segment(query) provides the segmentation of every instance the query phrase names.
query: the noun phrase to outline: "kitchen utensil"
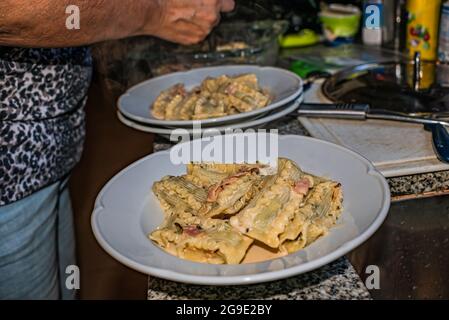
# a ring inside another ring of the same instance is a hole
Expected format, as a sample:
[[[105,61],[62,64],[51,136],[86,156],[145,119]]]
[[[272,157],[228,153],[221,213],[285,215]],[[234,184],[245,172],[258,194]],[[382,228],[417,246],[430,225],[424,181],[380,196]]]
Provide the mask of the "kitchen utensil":
[[[97,197],[91,220],[93,232],[97,240],[106,252],[123,264],[135,270],[168,280],[205,285],[243,285],[271,281],[289,277],[318,268],[346,254],[367,240],[380,226],[386,217],[390,203],[390,194],[387,181],[373,166],[369,161],[349,149],[327,142],[307,137],[297,136],[278,136],[279,156],[289,158],[296,162],[306,171],[341,182],[344,194],[343,212],[336,227],[331,229],[329,233],[304,249],[290,255],[263,262],[239,265],[216,265],[197,263],[180,259],[165,252],[152,243],[146,236],[164,220],[164,214],[156,198],[150,191],[153,183],[168,175],[182,175],[185,171],[185,165],[176,165],[171,161],[170,150],[152,154],[127,167],[109,181]],[[224,143],[221,139],[212,139],[196,140],[196,148],[211,148],[211,143],[226,147],[226,152],[235,152],[235,146]],[[185,148],[191,149],[193,141],[186,142]],[[228,137],[232,141],[240,134]]]
[[[405,49],[406,37],[406,29],[407,17],[406,4],[406,0],[395,0],[394,17],[394,34],[393,38],[391,42],[385,44],[385,47],[395,50],[397,52],[401,52]]]
[[[303,117],[297,117],[300,122],[309,133],[313,137],[348,147],[372,161],[378,170],[386,177],[395,177],[440,171],[449,169],[449,164],[440,161],[435,154],[432,144],[430,133],[423,130],[423,126],[415,124],[381,120],[361,122],[359,121],[319,118]],[[305,102],[312,103],[333,103],[321,93],[321,83],[316,83],[305,94]]]
[[[176,84],[181,83],[188,89],[198,86],[202,81],[208,77],[217,77],[221,75],[235,75],[249,73],[255,73],[262,88],[267,89],[272,96],[272,101],[268,106],[248,112],[216,118],[201,120],[200,123],[204,126],[219,125],[249,118],[259,114],[271,111],[284,106],[295,100],[301,95],[303,83],[300,77],[289,71],[279,68],[242,65],[235,65],[233,66],[223,66],[194,69],[186,72],[180,72],[154,78],[137,85],[131,88],[119,98],[118,103],[119,110],[130,119],[151,125],[161,126],[182,127],[192,127],[194,121],[171,120],[159,120],[153,117],[150,111],[150,107],[162,90],[164,90]]]
[[[307,103],[301,105],[298,112],[300,116],[320,117],[350,119],[361,120],[372,119],[398,121],[430,125],[440,125],[449,127],[449,121],[438,118],[411,116],[406,113],[383,110],[371,110],[370,105],[368,104],[333,104]]]
[[[437,156],[440,160],[444,162],[449,163],[449,134],[446,127],[440,124],[426,124],[425,129],[432,132],[433,147]]]

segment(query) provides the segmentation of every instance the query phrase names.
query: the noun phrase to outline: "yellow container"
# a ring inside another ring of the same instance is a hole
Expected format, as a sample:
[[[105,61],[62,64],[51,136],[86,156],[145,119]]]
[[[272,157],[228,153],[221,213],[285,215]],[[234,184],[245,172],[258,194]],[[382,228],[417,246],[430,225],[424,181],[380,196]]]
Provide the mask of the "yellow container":
[[[408,15],[407,26],[407,50],[410,58],[413,58],[416,52],[421,52],[421,60],[428,60],[433,61],[437,59],[438,37],[439,18],[440,16],[441,0],[407,0],[407,11]]]

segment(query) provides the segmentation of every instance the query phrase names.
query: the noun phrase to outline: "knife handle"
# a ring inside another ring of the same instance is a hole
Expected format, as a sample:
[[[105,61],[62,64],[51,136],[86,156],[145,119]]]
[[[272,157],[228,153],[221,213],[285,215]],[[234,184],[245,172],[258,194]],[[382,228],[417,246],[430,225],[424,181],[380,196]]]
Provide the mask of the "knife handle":
[[[319,117],[335,118],[350,119],[354,119],[365,120],[370,109],[369,104],[362,104],[340,103],[328,103],[330,104],[322,103],[305,103],[300,106],[298,112],[300,116]]]

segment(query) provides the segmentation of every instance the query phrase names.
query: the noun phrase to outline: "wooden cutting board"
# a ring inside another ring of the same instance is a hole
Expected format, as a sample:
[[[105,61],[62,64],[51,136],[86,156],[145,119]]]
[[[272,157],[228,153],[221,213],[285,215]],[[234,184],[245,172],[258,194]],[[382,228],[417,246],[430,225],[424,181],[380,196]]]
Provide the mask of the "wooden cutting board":
[[[393,177],[445,170],[449,170],[449,165],[441,162],[437,158],[433,150],[431,133],[424,130],[424,126],[420,125],[388,121],[372,120],[365,121],[333,119],[313,118],[306,118],[300,117],[299,120],[313,137],[329,141],[349,148],[359,153],[374,163],[377,169],[386,177]],[[305,103],[330,102],[321,94],[320,83],[316,83],[305,95]]]

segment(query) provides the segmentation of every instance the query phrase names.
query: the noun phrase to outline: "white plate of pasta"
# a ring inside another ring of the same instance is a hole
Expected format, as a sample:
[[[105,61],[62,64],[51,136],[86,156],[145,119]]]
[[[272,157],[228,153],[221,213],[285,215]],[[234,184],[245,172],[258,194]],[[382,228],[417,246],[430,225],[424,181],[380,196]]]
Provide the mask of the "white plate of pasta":
[[[368,160],[348,149],[328,142],[301,136],[276,136],[279,152],[275,168],[266,164],[242,161],[236,163],[194,162],[184,165],[174,164],[169,150],[149,155],[126,168],[109,181],[98,195],[91,221],[94,234],[100,245],[113,257],[128,267],[150,275],[178,282],[207,285],[240,285],[277,280],[313,270],[342,256],[366,241],[381,225],[387,214],[390,203],[390,194],[387,182]],[[218,136],[211,139],[201,139],[200,148],[207,148],[216,143],[222,145],[224,136]],[[234,134],[235,138],[250,138],[253,133]],[[177,145],[178,151],[185,147],[191,147],[193,142]],[[248,144],[248,154],[255,152],[254,145]],[[237,147],[225,145],[224,153]]]
[[[126,117],[139,122],[151,125],[177,127],[192,127],[194,122],[200,122],[202,126],[215,126],[223,124],[234,123],[279,109],[297,99],[303,92],[303,83],[300,77],[292,72],[280,68],[249,65],[229,65],[222,66],[198,68],[183,72],[178,72],[157,77],[143,82],[129,89],[118,99],[118,108]]]

